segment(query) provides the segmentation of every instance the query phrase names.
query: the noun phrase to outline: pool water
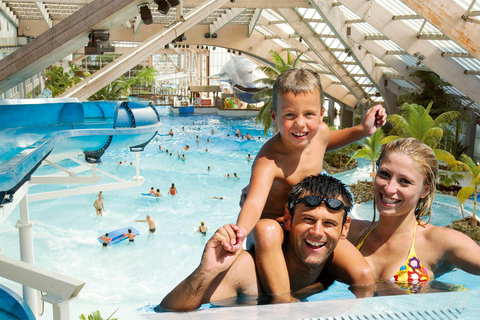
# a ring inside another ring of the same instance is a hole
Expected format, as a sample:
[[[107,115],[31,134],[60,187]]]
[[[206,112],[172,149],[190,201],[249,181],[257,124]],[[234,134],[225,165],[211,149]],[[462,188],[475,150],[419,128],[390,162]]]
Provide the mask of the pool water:
[[[93,205],[97,193],[30,203],[30,218],[36,221],[33,228],[34,236],[35,264],[86,282],[78,298],[69,303],[71,319],[76,319],[81,313],[88,314],[98,309],[105,318],[119,308],[114,317],[121,319],[133,319],[139,313],[151,310],[172,289],[198,265],[205,242],[217,228],[226,223],[235,222],[239,211],[238,203],[242,188],[248,184],[252,162],[246,158],[249,152],[253,158],[269,136],[263,138],[263,128],[256,125],[253,118],[231,118],[212,115],[172,115],[166,107],[159,107],[163,128],[157,137],[140,154],[141,174],[146,180],[142,187],[102,192],[106,211],[102,217],[97,217]],[[129,181],[135,174],[135,167],[129,164],[135,162],[135,155],[126,149],[118,150],[108,150],[102,158],[100,169]],[[18,229],[14,226],[20,215],[17,209],[2,226],[0,242],[4,254],[19,259]],[[107,249],[103,249],[96,237],[107,232],[132,225],[141,232],[134,243],[122,242]],[[453,196],[445,199],[451,206],[436,205],[434,217],[447,217],[445,221],[460,217]],[[367,161],[360,161],[360,169],[340,174],[349,183],[368,178],[370,167]],[[324,294],[317,295],[311,299],[352,298],[344,284],[335,284]],[[354,206],[354,215],[367,219],[371,217],[371,203]],[[155,221],[157,230],[154,235],[148,234],[148,225],[134,220],[143,219],[149,214]],[[256,140],[240,143],[235,141],[235,131],[240,128],[243,134],[250,133]],[[77,186],[31,186],[30,193]],[[140,195],[149,192],[150,187],[159,188],[163,196],[159,199]],[[196,231],[202,220],[208,228],[207,237],[202,237]],[[21,286],[2,279],[1,283],[21,293]],[[51,166],[42,166],[36,174],[44,174],[56,172]],[[173,182],[179,194],[173,197],[166,193]],[[51,319],[51,305],[46,304],[43,319]],[[73,161],[66,160],[59,164],[67,168],[75,166]],[[111,183],[113,179],[105,176],[100,183]],[[177,156],[178,151],[186,155],[186,160],[182,161]],[[475,285],[479,289],[480,277],[469,276],[477,281]],[[237,173],[238,179],[225,177]],[[190,145],[189,151],[184,150],[185,145]],[[167,135],[171,128],[174,136]],[[473,281],[468,278],[464,283]]]

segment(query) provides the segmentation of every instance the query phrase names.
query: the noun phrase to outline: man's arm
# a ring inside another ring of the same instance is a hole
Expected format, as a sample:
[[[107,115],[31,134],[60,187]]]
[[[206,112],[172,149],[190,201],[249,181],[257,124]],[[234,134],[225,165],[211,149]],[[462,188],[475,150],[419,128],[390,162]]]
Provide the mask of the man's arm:
[[[343,147],[354,142],[366,137],[373,135],[378,128],[382,126],[386,123],[386,114],[385,110],[380,104],[369,109],[362,123],[356,126],[339,130],[335,130],[331,131],[330,138],[329,142],[327,146],[327,151],[332,151]]]
[[[224,245],[231,242],[236,237],[237,225],[231,224],[220,228],[206,244],[200,265],[196,268],[194,272],[173,289],[162,301],[155,309],[161,308],[176,311],[185,311],[197,309],[201,304],[205,294],[217,277],[229,269],[242,251],[231,252],[224,250]],[[234,284],[227,283],[228,287]]]

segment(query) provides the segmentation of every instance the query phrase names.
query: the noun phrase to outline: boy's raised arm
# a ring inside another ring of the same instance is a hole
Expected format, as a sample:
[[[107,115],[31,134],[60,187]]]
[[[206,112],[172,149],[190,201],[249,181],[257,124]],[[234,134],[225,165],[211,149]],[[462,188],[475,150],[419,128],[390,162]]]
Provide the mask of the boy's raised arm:
[[[386,123],[386,112],[383,106],[377,105],[368,110],[364,119],[362,123],[356,126],[339,130],[335,130],[331,131],[329,141],[327,147],[327,151],[330,151],[338,149],[366,137],[373,135],[378,128],[382,126]]]
[[[248,194],[237,219],[237,225],[240,229],[237,233],[237,242],[233,249],[238,251],[238,247],[242,245],[245,238],[253,229],[260,219],[273,183],[274,177],[274,170],[273,166],[269,165],[270,160],[264,158],[256,159],[256,163],[253,165]]]

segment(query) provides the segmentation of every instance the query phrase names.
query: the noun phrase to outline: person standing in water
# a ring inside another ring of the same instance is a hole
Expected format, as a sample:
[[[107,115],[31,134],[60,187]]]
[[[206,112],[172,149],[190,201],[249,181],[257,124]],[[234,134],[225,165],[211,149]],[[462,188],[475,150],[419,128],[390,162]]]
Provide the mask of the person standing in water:
[[[102,216],[102,211],[104,211],[105,210],[102,197],[102,191],[100,191],[98,195],[98,199],[94,201],[94,206],[96,209],[97,216]]]

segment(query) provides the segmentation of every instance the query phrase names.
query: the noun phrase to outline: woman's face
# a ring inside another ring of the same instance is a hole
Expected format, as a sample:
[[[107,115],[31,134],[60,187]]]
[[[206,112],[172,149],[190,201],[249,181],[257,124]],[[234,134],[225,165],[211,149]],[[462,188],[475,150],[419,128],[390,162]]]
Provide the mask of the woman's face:
[[[430,187],[424,185],[424,177],[416,164],[410,156],[399,153],[391,153],[388,157],[383,159],[375,178],[375,197],[377,208],[381,215],[390,216],[400,216],[410,213],[414,213],[419,200],[426,197],[430,191]]]

